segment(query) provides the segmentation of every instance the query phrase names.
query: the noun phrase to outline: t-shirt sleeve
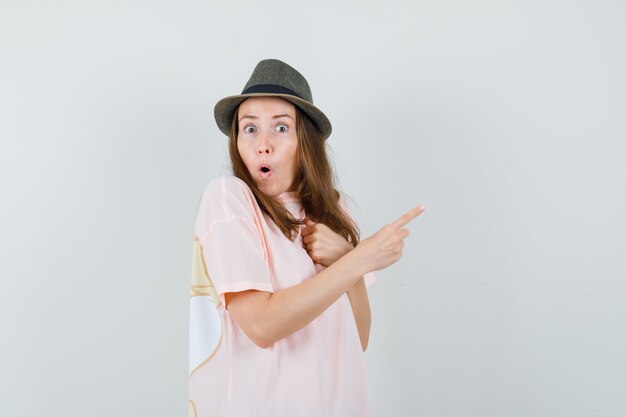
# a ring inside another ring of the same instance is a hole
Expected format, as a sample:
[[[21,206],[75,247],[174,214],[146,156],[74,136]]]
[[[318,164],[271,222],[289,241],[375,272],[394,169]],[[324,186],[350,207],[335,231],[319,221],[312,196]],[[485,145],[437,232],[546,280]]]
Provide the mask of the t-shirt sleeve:
[[[238,292],[252,289],[262,291],[273,292],[265,240],[260,223],[260,209],[253,204],[254,196],[244,182],[233,176],[222,176],[216,178],[209,183],[203,192],[195,228],[195,233],[201,243],[207,272],[221,302],[226,307],[224,293],[229,292]]]
[[[356,223],[352,215],[352,212],[343,194],[340,193],[339,205],[353,222]],[[375,282],[376,282],[376,276],[374,271],[372,271],[367,273],[363,276],[365,285],[368,286]]]

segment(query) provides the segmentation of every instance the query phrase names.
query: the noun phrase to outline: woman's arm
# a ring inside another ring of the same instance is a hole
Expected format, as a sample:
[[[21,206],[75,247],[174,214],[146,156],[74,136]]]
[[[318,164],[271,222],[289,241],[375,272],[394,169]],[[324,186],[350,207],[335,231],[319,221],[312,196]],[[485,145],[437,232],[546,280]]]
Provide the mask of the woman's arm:
[[[317,260],[326,267],[332,264],[354,248],[344,237],[336,233],[322,223],[316,223],[305,217],[306,228],[302,230],[303,242],[306,246],[308,252],[312,258]],[[368,343],[371,324],[371,312],[366,287],[362,276],[347,292],[357,327],[363,351],[365,351]]]
[[[357,327],[363,351],[366,351],[368,343],[371,325],[371,314],[369,301],[365,283],[362,276],[347,292]]]
[[[398,261],[402,257],[403,239],[409,235],[409,230],[403,227],[424,211],[424,206],[417,206],[391,223],[384,226],[371,236],[360,241],[358,245],[322,271],[300,284],[274,293],[253,290],[225,294],[226,307],[232,312],[235,319],[244,332],[260,347],[269,347],[276,341],[300,329],[317,317],[341,296],[355,285],[368,272],[381,270]],[[362,300],[357,291],[354,300]]]
[[[345,293],[356,285],[359,280],[363,281],[363,275],[369,271],[362,270],[363,262],[359,260],[356,252],[350,251],[325,269],[302,283],[273,293],[252,290],[235,293],[226,293],[225,298],[228,310],[245,333],[260,347],[267,348],[277,341],[302,328],[316,318]],[[362,310],[364,283],[362,288],[358,285],[353,289],[351,302],[358,306],[359,318],[367,318]]]

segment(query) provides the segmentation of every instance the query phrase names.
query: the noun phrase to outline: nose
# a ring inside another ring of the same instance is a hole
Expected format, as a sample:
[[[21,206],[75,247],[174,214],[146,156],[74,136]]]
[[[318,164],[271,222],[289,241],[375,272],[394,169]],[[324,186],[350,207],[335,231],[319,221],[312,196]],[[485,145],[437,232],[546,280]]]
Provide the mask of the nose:
[[[270,153],[272,149],[268,133],[264,133],[259,135],[259,141],[257,147],[257,152],[260,154],[266,153]]]

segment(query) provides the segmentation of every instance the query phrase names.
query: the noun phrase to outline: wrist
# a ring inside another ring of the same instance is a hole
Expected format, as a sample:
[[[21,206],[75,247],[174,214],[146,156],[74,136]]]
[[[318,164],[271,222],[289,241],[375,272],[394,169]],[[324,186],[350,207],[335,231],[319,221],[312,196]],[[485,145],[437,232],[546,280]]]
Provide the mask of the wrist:
[[[358,247],[353,247],[350,243],[345,255],[344,256],[351,265],[351,270],[357,273],[360,278],[368,272],[365,267],[365,263],[360,256],[360,251],[354,249]]]

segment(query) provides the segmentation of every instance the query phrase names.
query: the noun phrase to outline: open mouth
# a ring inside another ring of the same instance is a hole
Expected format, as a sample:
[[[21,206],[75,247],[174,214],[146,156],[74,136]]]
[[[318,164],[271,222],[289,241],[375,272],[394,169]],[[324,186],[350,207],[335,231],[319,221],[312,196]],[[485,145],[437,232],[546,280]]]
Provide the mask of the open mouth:
[[[266,178],[270,176],[272,171],[268,164],[261,164],[259,168],[259,172],[262,177]]]

